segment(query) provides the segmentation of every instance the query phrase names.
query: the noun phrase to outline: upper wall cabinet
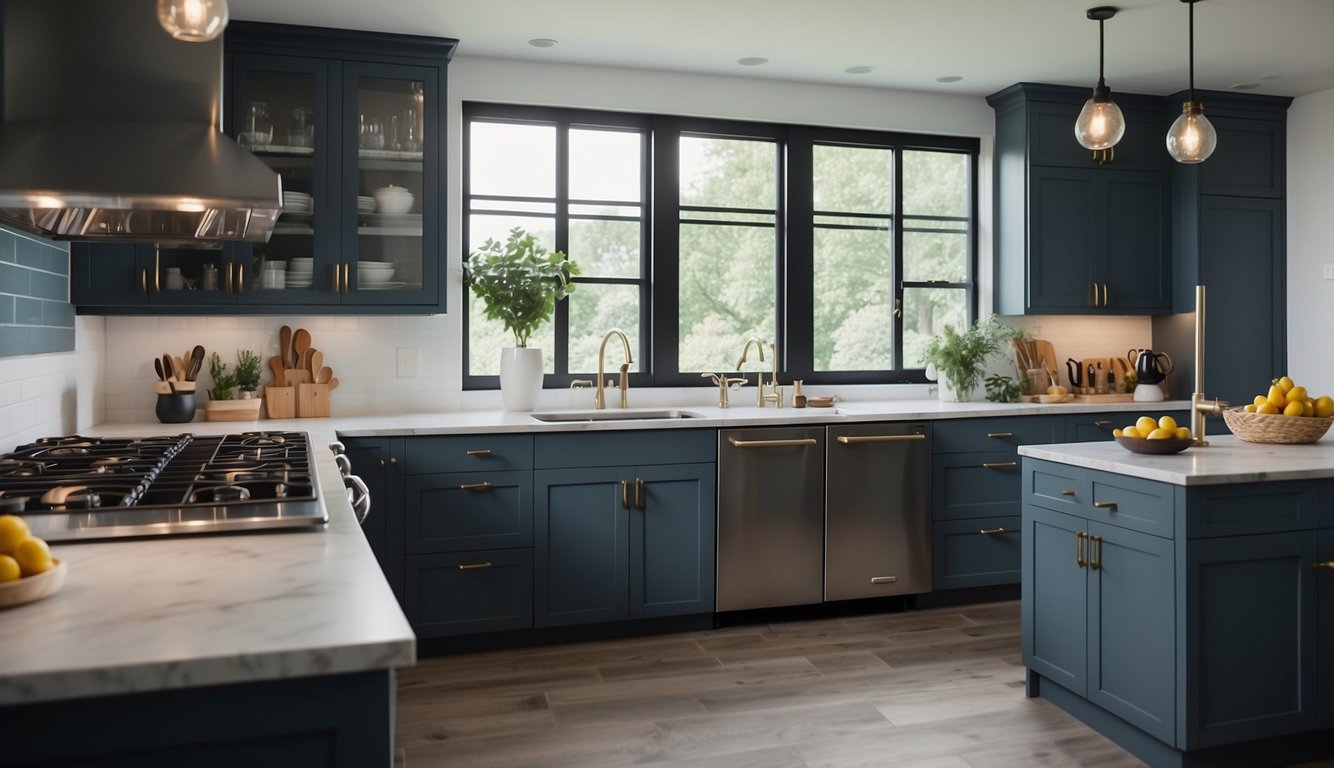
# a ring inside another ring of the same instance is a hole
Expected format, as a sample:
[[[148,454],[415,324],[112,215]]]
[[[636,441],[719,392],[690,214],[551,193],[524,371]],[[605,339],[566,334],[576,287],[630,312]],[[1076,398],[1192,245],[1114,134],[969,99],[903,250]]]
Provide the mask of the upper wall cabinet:
[[[72,249],[72,299],[81,312],[108,314],[155,313],[437,313],[445,311],[446,205],[444,192],[446,68],[457,40],[363,33],[232,21],[225,37],[225,132],[260,157],[281,177],[284,199],[278,222],[267,244],[233,243],[214,250],[150,245],[79,245]]]
[[[1168,312],[1171,306],[1171,253],[1170,190],[1163,139],[1167,126],[1159,99],[1119,94],[1115,96],[1127,119],[1127,130],[1120,144],[1096,158],[1075,141],[1073,126],[1089,90],[1021,83],[987,97],[996,112],[995,178],[996,311],[1002,314],[1144,314]]]

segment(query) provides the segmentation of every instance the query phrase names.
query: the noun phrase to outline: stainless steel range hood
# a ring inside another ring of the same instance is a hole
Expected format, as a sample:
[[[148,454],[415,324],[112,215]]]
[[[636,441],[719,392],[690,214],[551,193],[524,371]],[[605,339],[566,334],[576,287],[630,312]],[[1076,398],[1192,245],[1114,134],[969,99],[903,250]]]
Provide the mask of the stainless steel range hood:
[[[221,133],[222,40],[193,44],[172,39],[156,21],[155,0],[0,0],[0,24],[3,28],[3,123],[0,127],[0,221],[50,238],[69,240],[119,240],[170,242],[268,239],[281,207],[281,179],[260,160]]]

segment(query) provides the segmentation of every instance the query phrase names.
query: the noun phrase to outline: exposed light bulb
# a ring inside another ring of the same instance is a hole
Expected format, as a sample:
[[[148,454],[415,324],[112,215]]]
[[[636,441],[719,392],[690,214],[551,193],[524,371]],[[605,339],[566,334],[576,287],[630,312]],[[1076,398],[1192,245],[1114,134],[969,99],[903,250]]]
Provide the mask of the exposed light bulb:
[[[1213,153],[1217,144],[1217,133],[1208,119],[1204,116],[1202,104],[1197,101],[1185,101],[1182,114],[1174,121],[1166,137],[1166,146],[1169,153],[1176,161],[1185,164],[1196,164],[1204,161]]]
[[[1099,94],[1099,90],[1106,91],[1105,85],[1095,89],[1094,96],[1085,103],[1076,121],[1074,130],[1078,142],[1084,147],[1091,150],[1100,150],[1112,147],[1123,137],[1125,130],[1125,119],[1119,106],[1108,97],[1107,93]]]
[[[213,40],[220,36],[228,23],[229,15],[226,0],[158,0],[156,5],[158,21],[164,30],[176,39],[189,42],[205,42]]]

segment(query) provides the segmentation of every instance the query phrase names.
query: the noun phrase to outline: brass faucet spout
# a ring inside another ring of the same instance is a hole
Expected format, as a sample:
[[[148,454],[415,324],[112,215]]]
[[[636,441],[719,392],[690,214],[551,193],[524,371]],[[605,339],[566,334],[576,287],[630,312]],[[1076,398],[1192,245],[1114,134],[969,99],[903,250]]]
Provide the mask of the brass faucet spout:
[[[764,347],[763,343],[755,337],[750,337],[745,343],[740,357],[736,366],[736,370],[740,371],[742,366],[747,360],[747,356],[750,349],[753,344],[758,351],[760,364],[765,363]],[[756,407],[764,407],[764,387],[763,370],[762,365],[757,372],[757,392]]]
[[[628,367],[634,362],[628,338],[623,331],[613,328],[606,333],[602,339],[599,348],[597,377],[595,381],[595,409],[605,409],[605,357],[607,344],[613,335],[618,336],[623,346],[624,356],[624,363],[621,367],[619,380],[620,388],[620,408],[628,408]]]
[[[1195,296],[1194,362],[1195,368],[1195,389],[1191,398],[1191,428],[1193,444],[1197,446],[1205,446],[1209,444],[1205,437],[1206,423],[1206,415],[1221,415],[1229,404],[1221,400],[1209,400],[1205,398],[1203,379],[1206,310],[1205,309],[1205,285],[1197,285]]]

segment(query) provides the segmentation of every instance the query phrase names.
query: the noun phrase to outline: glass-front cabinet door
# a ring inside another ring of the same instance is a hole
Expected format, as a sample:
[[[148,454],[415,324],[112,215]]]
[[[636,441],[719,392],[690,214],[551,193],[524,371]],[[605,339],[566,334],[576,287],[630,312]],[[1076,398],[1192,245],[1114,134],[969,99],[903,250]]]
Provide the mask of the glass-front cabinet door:
[[[229,133],[280,175],[283,195],[281,212],[269,242],[256,244],[243,243],[228,246],[233,267],[227,283],[243,303],[284,304],[335,303],[334,267],[337,262],[337,231],[341,217],[336,175],[330,172],[341,138],[341,127],[330,99],[330,63],[322,59],[283,56],[237,55],[232,63],[232,104]]]
[[[444,218],[440,167],[443,142],[439,140],[440,70],[435,68],[355,62],[345,62],[342,67],[345,130],[342,195],[343,221],[356,223],[345,229],[340,280],[344,303],[362,304],[435,303],[439,264],[443,261],[441,227]]]

